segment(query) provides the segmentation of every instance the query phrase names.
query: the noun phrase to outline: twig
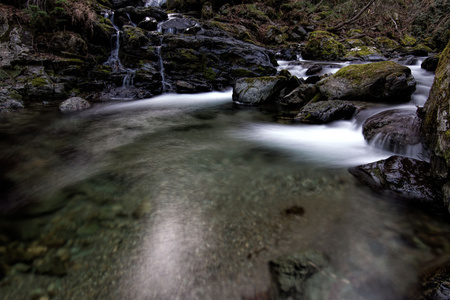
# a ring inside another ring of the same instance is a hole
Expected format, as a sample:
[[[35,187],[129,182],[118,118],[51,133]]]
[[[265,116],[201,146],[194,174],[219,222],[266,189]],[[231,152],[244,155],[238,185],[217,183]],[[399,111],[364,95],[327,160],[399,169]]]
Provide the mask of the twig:
[[[345,22],[343,22],[328,30],[333,31],[335,31],[343,27],[344,26],[352,23],[359,19],[359,18],[363,13],[365,11],[375,2],[375,0],[371,0],[368,4],[361,9],[356,15],[349,20]]]

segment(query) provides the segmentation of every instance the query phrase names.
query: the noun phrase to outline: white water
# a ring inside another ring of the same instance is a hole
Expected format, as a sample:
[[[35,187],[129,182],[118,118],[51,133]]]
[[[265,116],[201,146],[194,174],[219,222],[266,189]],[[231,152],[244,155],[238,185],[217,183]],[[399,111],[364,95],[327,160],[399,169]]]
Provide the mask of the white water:
[[[367,163],[386,158],[394,154],[380,149],[377,143],[368,144],[364,139],[362,133],[362,124],[367,118],[385,110],[397,108],[416,110],[418,106],[423,106],[428,96],[434,78],[434,74],[420,68],[420,59],[417,65],[409,66],[417,82],[417,88],[410,102],[405,104],[392,106],[386,105],[376,108],[363,111],[357,118],[350,121],[341,121],[326,125],[296,125],[258,124],[249,124],[242,130],[234,135],[247,140],[251,140],[263,146],[279,150],[290,156],[295,160],[310,161],[318,165],[335,167],[340,166],[349,166]],[[307,69],[300,61],[293,64],[287,62],[279,62],[279,69],[288,69],[292,74],[303,78]],[[420,144],[409,147],[404,155],[420,159],[424,159],[424,152]],[[328,73],[334,73],[349,63],[325,64],[323,72]]]
[[[147,7],[149,6],[160,7],[168,1],[164,0],[146,0],[145,2],[145,6]]]

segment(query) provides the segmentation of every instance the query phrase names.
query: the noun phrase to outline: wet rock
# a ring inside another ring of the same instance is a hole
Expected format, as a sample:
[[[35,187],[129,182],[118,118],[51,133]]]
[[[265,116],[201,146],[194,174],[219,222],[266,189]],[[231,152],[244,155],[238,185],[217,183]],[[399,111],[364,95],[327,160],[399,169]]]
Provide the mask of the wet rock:
[[[445,264],[427,271],[422,274],[420,281],[420,285],[415,289],[413,294],[408,297],[409,300],[446,300],[450,299],[450,262]]]
[[[363,125],[363,133],[365,140],[380,148],[399,154],[408,154],[408,150],[417,145],[421,146],[420,128],[421,122],[415,111],[409,110],[394,109],[381,112],[367,119]]]
[[[357,65],[350,65],[342,68],[336,73],[320,82],[319,87],[321,94],[328,99],[341,99],[385,102],[389,101],[394,102],[409,101],[412,93],[416,90],[416,82],[409,68],[394,62],[387,61],[374,63]]]
[[[67,274],[67,267],[65,263],[58,258],[50,255],[43,258],[41,258],[34,260],[33,265],[33,269],[36,273],[41,274],[45,274],[53,276],[63,276]]]
[[[368,186],[375,192],[423,206],[433,211],[438,213],[443,211],[442,195],[436,182],[431,175],[430,163],[411,158],[399,156],[392,156],[387,159],[355,167],[349,168],[349,172],[364,184]]]
[[[313,285],[317,281],[322,281],[322,285],[326,287],[326,279],[322,278],[321,271],[328,266],[328,259],[321,253],[313,251],[307,251],[290,255],[286,255],[269,262],[270,275],[275,288],[276,299],[306,299],[307,295],[308,287]]]
[[[268,77],[245,78],[241,78],[237,80],[234,86],[233,91],[233,101],[234,101],[240,104],[251,105],[258,105],[275,101],[277,97],[279,97],[281,91],[285,86],[287,82],[286,77],[282,76],[266,76]]]
[[[279,102],[282,104],[293,105],[302,107],[303,106],[313,99],[313,97],[317,94],[318,90],[313,84],[300,84],[299,86],[294,89],[280,100]]]
[[[304,59],[317,60],[328,60],[333,61],[341,59],[344,55],[344,46],[338,41],[338,37],[331,33],[324,31],[316,31],[309,34],[307,42],[303,51],[302,52],[302,56]]]
[[[307,76],[314,75],[321,72],[323,68],[322,67],[322,66],[317,64],[312,66],[307,69],[306,74]]]
[[[114,15],[118,18],[131,19],[132,23],[138,24],[143,21],[147,18],[152,18],[160,22],[167,20],[168,16],[166,12],[160,8],[151,6],[146,7],[142,6],[126,6],[128,7],[118,9]],[[120,24],[121,26],[124,24]]]
[[[19,109],[23,109],[24,107],[21,101],[16,100],[12,99],[0,99],[0,116],[2,113],[6,113]]]
[[[350,48],[352,49],[348,50],[344,58],[344,60],[354,61],[356,60],[369,61],[385,61],[386,59],[383,55],[376,47],[370,46],[357,46],[359,47]]]
[[[303,107],[298,115],[294,119],[295,123],[296,122],[311,124],[324,124],[339,120],[346,120],[351,119],[355,112],[357,108],[350,102],[346,101],[334,100],[328,101],[322,101],[308,104]]]
[[[437,56],[432,56],[428,57],[422,62],[421,67],[421,68],[426,70],[428,71],[435,72],[437,68],[439,61],[439,56],[435,55]]]
[[[181,16],[169,20],[159,24],[159,29],[163,34],[166,33],[178,34],[183,33],[194,27],[198,26],[197,22],[193,19],[182,17]]]
[[[72,97],[62,102],[59,107],[60,111],[64,113],[68,113],[82,110],[86,109],[90,107],[90,103],[86,100],[80,97]]]
[[[423,115],[424,116],[421,128],[421,134],[424,140],[424,144],[430,151],[433,175],[439,180],[448,180],[448,172],[450,165],[450,125],[448,121],[450,110],[448,104],[448,98],[450,94],[450,42],[440,56],[439,63],[435,73],[435,79],[429,97],[424,106]],[[447,185],[444,190],[446,203],[450,203],[450,190]]]

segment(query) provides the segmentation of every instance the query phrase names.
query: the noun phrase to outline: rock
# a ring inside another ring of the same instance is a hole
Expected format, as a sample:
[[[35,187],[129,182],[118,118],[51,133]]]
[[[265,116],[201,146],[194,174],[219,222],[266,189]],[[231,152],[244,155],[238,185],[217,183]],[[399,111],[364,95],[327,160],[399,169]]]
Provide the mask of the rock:
[[[287,82],[286,77],[282,76],[266,76],[268,77],[245,78],[241,78],[237,80],[234,86],[233,91],[233,101],[234,101],[240,104],[251,105],[258,105],[268,103],[275,100],[280,95],[280,91],[284,88]]]
[[[294,121],[302,123],[315,124],[324,124],[339,120],[346,120],[351,119],[355,112],[356,108],[351,102],[338,100],[332,100],[328,101],[323,101],[312,103],[306,105],[301,109],[299,114],[294,118]]]
[[[363,133],[365,140],[380,148],[399,154],[412,154],[410,150],[417,146],[421,149],[420,125],[421,121],[415,111],[398,109],[394,109],[381,112],[367,119],[363,124]]]
[[[0,114],[11,112],[13,110],[22,109],[24,108],[23,103],[17,100],[11,99],[6,98],[8,99],[0,99]]]
[[[372,61],[385,61],[386,59],[383,55],[376,47],[370,46],[359,46],[357,47],[351,48],[351,49],[347,51],[346,55],[344,56],[344,60],[355,61],[353,60]]]
[[[417,40],[412,36],[408,34],[406,34],[401,38],[400,43],[401,45],[405,47],[410,47],[414,46],[417,42]]]
[[[399,43],[393,40],[386,37],[378,37],[374,39],[374,41],[378,49],[382,50],[384,53],[389,54],[397,50],[401,47]]]
[[[67,31],[62,32],[58,32],[42,36],[37,42],[37,43],[41,45],[39,49],[58,54],[70,53],[83,56],[86,56],[88,52],[87,43],[82,39],[80,35],[73,32]]]
[[[183,33],[194,27],[199,26],[195,20],[193,19],[182,17],[175,17],[177,18],[170,19],[167,21],[163,22],[159,24],[159,29],[163,34],[166,33],[178,34]]]
[[[314,84],[301,84],[285,96],[280,100],[279,99],[279,103],[284,104],[290,105],[303,106],[313,99],[313,98],[317,93],[318,91]]]
[[[127,6],[127,7],[116,10],[115,17],[118,18],[131,19],[132,23],[138,24],[143,21],[147,18],[152,18],[160,22],[164,21],[168,19],[168,15],[165,11],[158,7],[150,6],[146,7],[142,6]],[[124,24],[118,24],[121,26]]]
[[[324,31],[316,31],[309,34],[307,42],[303,51],[302,52],[302,56],[304,59],[317,60],[328,60],[333,61],[341,59],[344,55],[344,48],[343,44],[338,41],[337,36],[331,33]]]
[[[316,64],[312,66],[307,69],[306,74],[308,76],[317,74],[321,72],[323,68],[322,67],[321,65]]]
[[[323,269],[328,268],[328,259],[324,254],[313,251],[306,251],[290,255],[286,255],[269,262],[269,268],[276,296],[275,299],[307,299],[307,291],[309,286],[313,286],[321,281],[322,287],[329,285],[328,284],[326,277],[331,277],[323,273]],[[325,294],[317,299],[326,299],[327,289],[323,288]]]
[[[342,68],[337,72],[319,83],[319,89],[323,96],[328,99],[337,99],[358,100],[384,102],[394,102],[409,101],[412,93],[416,90],[416,82],[409,68],[394,62],[387,61],[367,64],[351,65]]]
[[[387,159],[355,167],[349,168],[349,172],[364,184],[368,186],[374,191],[381,194],[398,199],[421,205],[437,213],[442,212],[443,208],[442,201],[442,195],[436,182],[432,177],[429,163],[419,160],[411,158],[399,156],[392,156]]]
[[[446,300],[450,299],[450,264],[448,262],[444,264],[426,271],[422,274],[420,279],[420,283],[416,289],[413,289],[413,292],[408,299],[413,300]]]
[[[62,102],[59,107],[61,112],[66,113],[68,113],[86,109],[90,107],[90,103],[86,100],[80,97],[72,97]]]
[[[448,172],[450,165],[450,124],[448,120],[450,113],[448,101],[450,93],[450,42],[440,56],[439,63],[435,73],[435,79],[428,98],[424,106],[423,113],[423,120],[421,128],[421,134],[423,138],[424,146],[430,150],[432,169],[434,177],[438,180],[449,181]],[[444,187],[444,202],[450,203],[450,190],[447,183]]]
[[[437,68],[439,61],[439,57],[441,56],[436,55],[434,56],[427,57],[423,62],[422,61],[421,68],[426,70],[428,71],[435,72]]]

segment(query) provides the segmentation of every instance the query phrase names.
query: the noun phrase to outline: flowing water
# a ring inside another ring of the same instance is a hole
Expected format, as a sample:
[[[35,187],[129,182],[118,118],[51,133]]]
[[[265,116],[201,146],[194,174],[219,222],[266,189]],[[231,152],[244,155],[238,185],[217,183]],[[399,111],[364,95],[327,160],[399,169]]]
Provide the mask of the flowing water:
[[[20,210],[0,222],[0,265],[7,263],[7,275],[0,283],[1,299],[21,299],[45,297],[62,299],[268,299],[271,285],[268,263],[282,256],[310,250],[323,252],[330,264],[321,271],[322,281],[309,287],[303,299],[402,299],[422,270],[448,257],[450,227],[448,223],[419,210],[375,194],[357,182],[347,171],[348,166],[374,161],[391,155],[365,144],[356,121],[340,122],[326,126],[278,125],[273,113],[263,109],[234,106],[229,91],[190,95],[166,94],[146,100],[97,104],[87,111],[69,115],[58,115],[55,107],[36,104],[9,119],[0,119],[0,161],[5,170],[0,180],[9,187],[0,189],[6,195],[0,202],[2,211]],[[419,84],[418,92],[409,107],[424,102],[433,76],[412,65]],[[301,213],[289,213],[293,208],[301,208]]]

